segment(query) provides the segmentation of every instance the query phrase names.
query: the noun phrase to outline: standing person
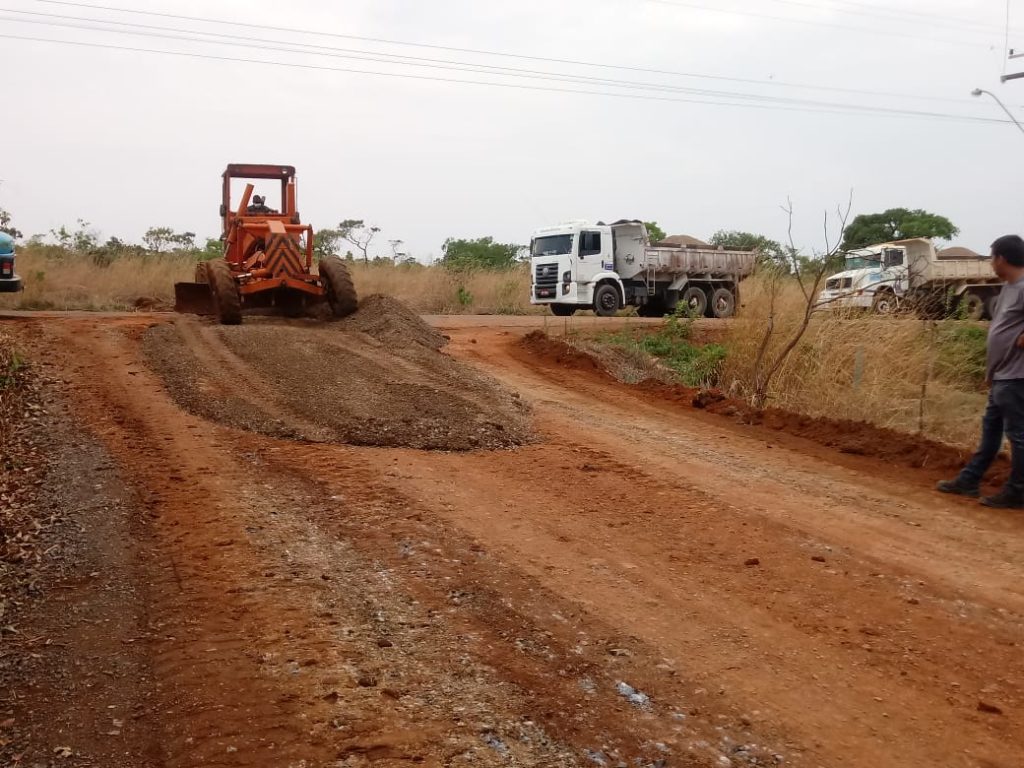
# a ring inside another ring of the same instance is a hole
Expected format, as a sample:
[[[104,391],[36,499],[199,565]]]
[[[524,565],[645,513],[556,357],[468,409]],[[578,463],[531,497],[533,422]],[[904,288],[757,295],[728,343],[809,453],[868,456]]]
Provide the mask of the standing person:
[[[1002,448],[1004,433],[1011,443],[1011,474],[1003,488],[997,495],[980,499],[984,506],[1001,509],[1024,509],[1024,240],[1016,235],[1006,235],[996,240],[991,247],[992,266],[995,273],[1004,283],[997,301],[987,340],[987,381],[990,387],[988,404],[982,420],[982,435],[978,449],[970,461],[954,480],[940,482],[937,487],[940,492],[973,497],[979,496],[980,481]]]

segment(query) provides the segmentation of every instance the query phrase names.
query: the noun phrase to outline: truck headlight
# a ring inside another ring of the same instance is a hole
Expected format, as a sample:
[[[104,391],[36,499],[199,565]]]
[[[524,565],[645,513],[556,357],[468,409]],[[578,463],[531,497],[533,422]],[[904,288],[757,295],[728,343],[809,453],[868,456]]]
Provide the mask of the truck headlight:
[[[571,282],[571,271],[565,271],[562,276],[562,282],[567,284]]]

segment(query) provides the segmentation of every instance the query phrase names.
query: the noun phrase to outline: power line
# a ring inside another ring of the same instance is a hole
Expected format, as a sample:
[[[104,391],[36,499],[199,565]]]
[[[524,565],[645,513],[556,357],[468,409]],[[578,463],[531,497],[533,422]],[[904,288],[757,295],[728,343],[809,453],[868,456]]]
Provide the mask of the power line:
[[[324,37],[469,54],[611,70],[616,70],[668,76],[790,88],[825,91],[928,101],[963,102],[959,99],[863,89],[814,85],[772,80],[765,80],[602,63],[598,62],[520,54],[498,51],[457,47],[346,34],[326,31],[266,25],[204,17],[184,15],[78,2],[70,0],[35,0],[40,3],[169,19],[266,31]],[[217,33],[193,32],[197,34],[213,34]],[[128,22],[107,22],[121,24]]]
[[[412,80],[475,85],[510,89],[577,94],[648,101],[698,104],[761,109],[849,115],[862,114],[895,117],[914,117],[980,123],[1007,123],[1003,119],[868,106],[821,103],[817,106],[791,106],[769,103],[741,103],[703,99],[671,98],[648,95],[560,88],[519,83],[459,79],[406,73],[398,73],[325,66],[305,63],[273,61],[198,53],[112,45],[108,44],[0,34],[0,38],[99,49],[166,55],[196,59],[273,66],[320,71],[349,73]]]
[[[39,3],[179,20],[284,33],[309,35],[382,44],[430,49],[487,56],[522,59],[541,62],[673,76],[730,80],[728,81],[765,84],[769,83],[782,87],[804,88],[866,93],[852,89],[845,89],[803,85],[771,81],[762,81],[740,78],[728,78],[651,68],[608,64],[598,62],[557,58],[407,41],[281,26],[263,25],[254,23],[152,11],[145,11],[122,7],[79,2],[72,0],[34,0]],[[906,98],[917,98],[906,94],[886,94]],[[666,2],[669,0],[647,0],[651,2]],[[874,34],[877,30],[864,30]],[[846,29],[844,25],[830,25],[840,27]],[[931,38],[920,38],[934,42]]]
[[[46,20],[30,19],[3,19],[23,23],[129,35],[250,48],[253,43],[261,44],[263,50],[290,53],[313,53],[320,56],[410,66],[505,76],[620,88],[630,88],[675,93],[768,101],[793,104],[818,105],[823,103],[815,100],[773,97],[768,95],[692,88],[645,82],[599,78],[466,62],[389,54],[284,41],[289,47],[281,47],[281,41],[269,39],[168,27],[54,14],[48,14],[0,8],[0,12],[46,17]],[[95,24],[114,25],[144,30],[140,33],[129,29],[108,29],[74,23],[55,21],[51,19],[67,19]],[[188,36],[194,34],[224,39],[205,40]],[[878,96],[878,92],[857,90],[857,93]],[[955,100],[933,97],[920,97],[946,101]],[[296,50],[296,47],[314,50]]]
[[[997,24],[988,24],[958,17],[930,14],[902,9],[889,8],[846,0],[830,0],[831,6],[799,0],[770,0],[770,2],[787,5],[823,10],[891,21],[912,21],[934,26],[947,30],[961,31],[966,27],[974,27],[977,33],[993,33],[1002,30],[1002,26]],[[836,4],[850,6],[850,8],[838,8]]]
[[[856,32],[929,42],[963,46],[991,48],[989,44],[971,41],[927,37],[882,29],[873,29],[865,27],[852,27],[842,23],[803,19],[732,9],[727,9],[676,0],[644,0],[647,2],[738,17],[751,18],[802,25],[841,29],[847,32]],[[43,2],[54,2],[57,0],[39,0]]]
[[[314,45],[303,43],[284,42],[288,47],[278,47],[283,43],[276,40],[149,25],[29,12],[0,8],[2,12],[19,13],[88,22],[92,24],[110,24],[147,30],[140,32],[61,22],[4,18],[19,23],[158,38],[251,48],[252,42],[261,44],[263,50],[291,53],[311,53],[315,55],[409,66],[445,69],[535,79],[544,79],[618,87],[626,87],[674,92],[765,98],[773,98],[760,95],[712,91],[655,83],[592,77],[467,62],[455,61]],[[187,36],[196,34],[214,38],[209,40]],[[176,33],[162,34],[151,30]]]

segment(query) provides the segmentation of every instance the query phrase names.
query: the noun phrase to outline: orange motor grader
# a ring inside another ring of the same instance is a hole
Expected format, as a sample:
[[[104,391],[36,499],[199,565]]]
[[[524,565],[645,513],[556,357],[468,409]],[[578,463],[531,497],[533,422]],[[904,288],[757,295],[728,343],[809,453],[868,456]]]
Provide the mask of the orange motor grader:
[[[320,261],[317,274],[312,271],[314,236],[312,226],[302,224],[297,208],[296,172],[293,166],[230,164],[223,174],[223,197],[221,206],[223,258],[197,263],[194,283],[175,284],[176,312],[215,315],[222,324],[241,324],[243,308],[271,308],[288,316],[301,316],[310,306],[327,301],[334,317],[343,317],[357,310],[357,297],[348,269],[341,259],[331,257]],[[280,182],[282,211],[273,210],[265,205],[265,198],[255,195],[254,181],[273,181]],[[236,210],[231,207],[232,180],[248,181]]]

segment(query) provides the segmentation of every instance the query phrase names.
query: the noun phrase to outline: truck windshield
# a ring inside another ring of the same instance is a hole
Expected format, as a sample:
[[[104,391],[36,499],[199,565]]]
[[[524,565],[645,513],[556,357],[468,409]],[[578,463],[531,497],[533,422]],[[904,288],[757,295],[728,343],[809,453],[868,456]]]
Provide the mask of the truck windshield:
[[[848,256],[845,263],[847,270],[856,270],[870,268],[876,268],[880,266],[881,258],[860,256]]]
[[[546,236],[537,238],[533,241],[532,256],[536,257],[541,256],[568,255],[572,253],[573,239],[573,234]]]

